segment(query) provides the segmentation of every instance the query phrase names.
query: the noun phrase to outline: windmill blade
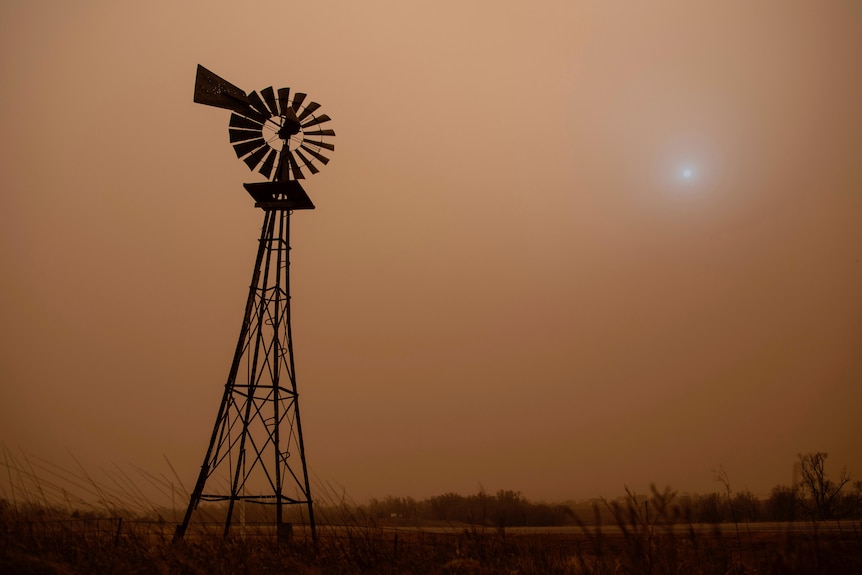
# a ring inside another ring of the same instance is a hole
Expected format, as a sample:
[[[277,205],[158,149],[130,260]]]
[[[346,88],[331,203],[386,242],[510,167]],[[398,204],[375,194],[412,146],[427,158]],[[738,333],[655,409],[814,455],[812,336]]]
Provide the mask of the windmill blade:
[[[288,87],[278,88],[278,102],[281,113],[284,113],[290,106],[290,88]]]
[[[264,100],[267,105],[271,115],[275,116],[279,116],[279,111],[278,104],[276,100],[273,88],[271,86],[261,90],[261,94]]]
[[[238,158],[241,158],[246,155],[257,149],[267,145],[263,138],[259,138],[254,140],[253,140],[236,144],[234,146],[235,151]]]
[[[250,120],[262,124],[266,122],[270,117],[268,112],[263,112],[250,105],[245,105],[245,107],[240,109],[235,109],[235,113]],[[261,101],[261,105],[265,110],[265,107]]]
[[[250,140],[252,139],[261,137],[261,130],[252,130],[230,129],[229,132],[230,142],[233,143]]]
[[[311,114],[320,107],[320,104],[312,101],[308,106],[306,106],[302,113],[298,116],[298,120],[301,121],[305,118]]]
[[[258,149],[248,156],[242,160],[248,165],[249,169],[254,170],[261,161],[272,148],[268,145],[266,145]]]
[[[261,98],[259,94],[255,90],[248,95],[249,103],[253,110],[254,110],[263,116],[265,122],[270,116],[269,110],[266,105]]]
[[[304,141],[300,147],[310,154],[319,161],[325,165],[329,163],[329,159],[318,152],[312,149],[307,147]]]
[[[283,149],[282,151],[282,155],[286,155],[289,163],[290,169],[293,175],[294,179],[305,179],[304,175],[296,161],[291,151]]]
[[[327,149],[333,152],[335,148],[333,144],[326,143],[321,141],[309,140],[305,139],[307,140],[303,140],[303,144],[313,145],[318,147]],[[304,134],[307,135],[309,134]]]
[[[297,92],[294,97],[292,108],[297,113],[307,95],[304,93]]]
[[[302,124],[303,129],[330,121],[332,119],[328,115],[324,114],[314,118],[306,123]]]
[[[261,131],[264,123],[254,120],[235,113],[231,115],[229,125],[231,127]]]
[[[307,136],[335,136],[334,130],[330,129],[320,130],[309,132],[303,132]]]
[[[268,113],[261,112],[249,106],[245,112],[241,114],[245,116],[245,117],[253,119],[261,123],[265,123],[270,117]]]
[[[298,157],[302,160],[303,164],[309,168],[312,174],[317,174],[319,171],[311,162],[308,158],[306,158],[298,149],[294,151]]]
[[[263,163],[258,171],[268,179],[270,179],[274,165],[278,153],[274,148],[270,148],[267,156]]]

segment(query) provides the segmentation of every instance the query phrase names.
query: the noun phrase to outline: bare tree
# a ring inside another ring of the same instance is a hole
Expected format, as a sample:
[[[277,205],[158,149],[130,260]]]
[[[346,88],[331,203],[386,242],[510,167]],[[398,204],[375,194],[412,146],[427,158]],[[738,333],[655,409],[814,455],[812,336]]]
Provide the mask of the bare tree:
[[[833,481],[828,478],[825,469],[825,461],[828,456],[826,452],[815,452],[798,455],[801,466],[801,482],[803,491],[811,497],[812,510],[816,519],[823,520],[840,518],[844,513],[841,491],[851,480],[851,476],[846,468],[842,469],[838,481]]]

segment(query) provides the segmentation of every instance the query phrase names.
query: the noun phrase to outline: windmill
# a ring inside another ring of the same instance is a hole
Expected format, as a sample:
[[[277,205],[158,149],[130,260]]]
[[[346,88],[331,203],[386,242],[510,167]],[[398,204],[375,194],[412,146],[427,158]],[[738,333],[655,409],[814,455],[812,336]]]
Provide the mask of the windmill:
[[[228,536],[233,525],[241,522],[248,505],[274,506],[274,518],[279,538],[292,534],[292,525],[285,521],[285,506],[305,507],[312,537],[316,540],[314,517],[301,424],[290,322],[289,253],[290,214],[295,210],[315,208],[299,182],[307,172],[314,174],[330,160],[324,155],[335,147],[326,140],[336,133],[321,126],[331,120],[326,114],[318,114],[320,104],[308,100],[304,93],[270,87],[249,94],[199,65],[195,82],[194,102],[231,110],[228,134],[236,155],[267,180],[243,185],[265,215],[248,297],[236,347],[208,448],[182,523],[176,527],[175,541],[183,538],[202,502],[222,502],[223,534]]]

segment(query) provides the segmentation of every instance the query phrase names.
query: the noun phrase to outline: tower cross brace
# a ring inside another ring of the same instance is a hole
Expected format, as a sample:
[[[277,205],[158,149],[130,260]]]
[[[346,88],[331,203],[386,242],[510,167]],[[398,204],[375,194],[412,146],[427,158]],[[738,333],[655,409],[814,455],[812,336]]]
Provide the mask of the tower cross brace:
[[[221,506],[210,508],[209,518],[223,524],[223,534],[227,537],[235,524],[243,525],[251,505],[257,507],[251,515],[266,522],[274,520],[279,536],[290,533],[293,526],[285,521],[285,505],[307,509],[307,520],[312,537],[316,541],[314,514],[303,440],[292,342],[289,279],[289,240],[291,207],[299,207],[296,201],[279,194],[276,199],[255,204],[264,209],[264,219],[241,329],[208,448],[182,523],[177,526],[174,539],[181,539],[202,513],[201,503],[222,502]]]

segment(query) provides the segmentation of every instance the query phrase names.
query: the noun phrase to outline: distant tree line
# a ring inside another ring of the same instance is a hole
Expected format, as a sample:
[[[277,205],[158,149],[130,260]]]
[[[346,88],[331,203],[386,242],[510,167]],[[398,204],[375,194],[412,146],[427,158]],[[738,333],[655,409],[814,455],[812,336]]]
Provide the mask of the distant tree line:
[[[734,493],[723,470],[716,477],[724,486],[723,492],[692,495],[671,495],[668,512],[679,521],[698,523],[862,519],[862,481],[852,482],[850,474],[845,468],[836,480],[830,479],[825,470],[826,452],[799,454],[800,478],[796,486],[775,486],[767,499],[760,499],[747,490]],[[492,496],[481,490],[477,494],[465,496],[449,493],[421,500],[389,496],[381,500],[373,499],[356,510],[374,520],[386,518],[420,521],[460,522],[473,525],[498,527],[517,526],[553,526],[614,521],[614,504],[631,498],[648,507],[650,498],[631,494],[617,501],[598,500],[579,504],[551,504],[530,502],[517,491],[500,490]]]
[[[474,525],[499,527],[536,525],[555,526],[572,523],[573,513],[570,507],[562,504],[531,503],[519,491],[501,490],[492,496],[481,490],[477,494],[464,496],[452,492],[418,501],[409,496],[404,498],[388,496],[384,500],[373,499],[366,505],[360,507],[363,512],[375,519],[389,518],[422,521],[460,522]]]

